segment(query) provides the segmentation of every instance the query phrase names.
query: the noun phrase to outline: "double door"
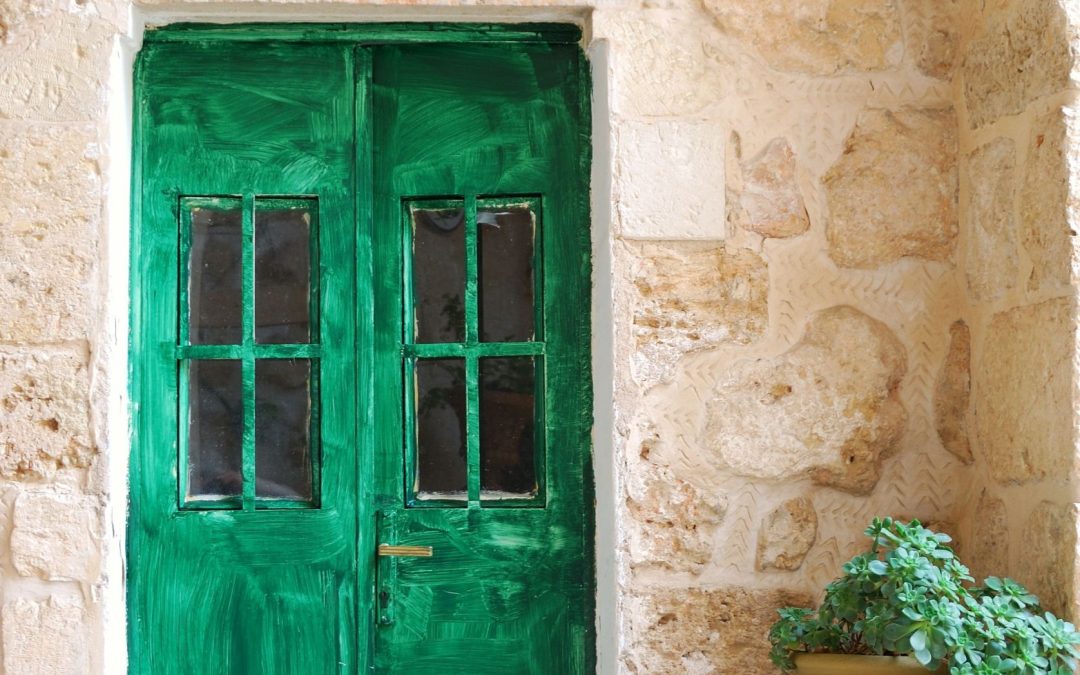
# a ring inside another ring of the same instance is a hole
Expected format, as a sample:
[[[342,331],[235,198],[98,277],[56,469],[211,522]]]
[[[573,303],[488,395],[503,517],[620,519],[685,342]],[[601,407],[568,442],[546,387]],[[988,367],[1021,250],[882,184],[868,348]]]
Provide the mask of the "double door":
[[[328,28],[291,41],[280,27],[266,40],[249,28],[239,40],[228,29],[152,34],[137,66],[136,189],[132,243],[132,396],[135,425],[129,528],[130,671],[138,673],[579,673],[593,669],[592,508],[589,466],[587,120],[583,63],[577,45],[539,41],[426,41],[369,43]]]

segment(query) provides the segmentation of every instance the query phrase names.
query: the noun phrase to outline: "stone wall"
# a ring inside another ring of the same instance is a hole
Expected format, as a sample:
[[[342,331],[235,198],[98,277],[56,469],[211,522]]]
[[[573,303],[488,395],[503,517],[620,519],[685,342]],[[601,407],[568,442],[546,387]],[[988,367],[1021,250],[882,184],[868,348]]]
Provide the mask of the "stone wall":
[[[611,155],[611,240],[614,329],[614,385],[619,669],[629,673],[769,673],[764,635],[778,605],[814,602],[820,589],[864,543],[861,530],[874,515],[920,517],[953,532],[980,573],[1007,570],[1030,584],[1058,610],[1073,604],[1076,387],[1071,207],[1075,186],[1071,75],[1074,39],[1061,0],[369,0],[351,4],[311,0],[286,9],[298,15],[373,18],[356,5],[378,6],[378,18],[583,18],[590,39],[608,42]],[[127,105],[114,85],[129,73],[117,54],[135,8],[123,0],[0,0],[0,645],[4,673],[110,673],[105,652],[123,653],[122,631],[106,632],[105,597],[119,598],[119,541],[126,496],[122,487],[128,447],[119,415],[125,384],[115,373],[123,346],[124,259],[109,259],[128,235],[124,214],[109,202],[125,182],[123,147],[110,144],[107,108]],[[282,4],[249,0],[215,9],[249,19]],[[181,15],[203,3],[167,6]]]
[[[959,361],[970,356],[970,413],[966,425],[973,463],[969,475],[969,493],[956,514],[976,575],[1009,574],[1031,587],[1051,610],[1078,616],[1075,586],[1077,471],[1075,457],[1077,416],[1075,251],[1078,150],[1075,116],[1077,21],[1075,3],[1040,0],[1015,0],[989,3],[969,2],[960,24],[962,64],[954,83],[958,110],[961,177],[960,259],[966,278],[965,307],[956,318],[964,328],[953,335]],[[948,438],[956,437],[956,430],[938,428]],[[960,387],[944,398],[957,399]]]

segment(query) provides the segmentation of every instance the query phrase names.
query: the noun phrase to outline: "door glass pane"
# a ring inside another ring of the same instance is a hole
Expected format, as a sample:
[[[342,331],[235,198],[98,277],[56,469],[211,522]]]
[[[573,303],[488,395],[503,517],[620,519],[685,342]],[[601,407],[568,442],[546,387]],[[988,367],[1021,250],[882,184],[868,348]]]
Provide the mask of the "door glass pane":
[[[419,499],[465,499],[467,495],[466,390],[465,363],[463,359],[416,360],[414,368],[415,388],[416,442],[417,447],[415,491]]]
[[[191,344],[239,344],[242,340],[242,222],[240,206],[233,208],[198,206],[192,208],[190,214],[190,248],[188,266],[188,305],[189,339]]]
[[[479,229],[480,273],[480,331],[482,340],[492,342],[533,341],[535,332],[534,281],[534,245],[535,223],[532,211],[526,206],[477,209],[477,221]]]
[[[536,393],[535,360],[531,357],[485,358],[480,360],[480,445],[482,498],[489,499],[528,497],[536,493],[537,488],[534,456],[535,448]]]
[[[312,473],[311,430],[312,426],[311,361],[304,359],[263,359],[255,361],[255,452],[256,496],[263,498],[285,498],[310,500],[312,496]]]
[[[255,340],[260,343],[309,343],[311,336],[311,240],[313,209],[306,205],[265,202],[256,202],[254,251],[255,261]]]
[[[412,224],[412,280],[414,335],[417,343],[435,343],[462,342],[465,338],[465,238],[464,211],[462,207],[442,208],[421,208],[414,206],[410,208]]]
[[[240,496],[242,492],[242,445],[244,418],[241,371],[241,362],[237,360],[193,360],[188,363],[188,499],[217,499]]]

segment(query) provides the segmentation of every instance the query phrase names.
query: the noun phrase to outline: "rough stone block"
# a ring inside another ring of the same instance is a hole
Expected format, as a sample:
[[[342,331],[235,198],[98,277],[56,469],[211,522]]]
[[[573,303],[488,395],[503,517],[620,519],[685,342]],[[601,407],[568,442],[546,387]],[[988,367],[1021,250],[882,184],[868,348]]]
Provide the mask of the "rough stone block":
[[[642,489],[631,489],[627,502],[628,513],[631,517],[629,548],[631,565],[663,568],[678,571],[699,572],[712,558],[715,543],[713,536],[726,511],[726,499],[721,495],[705,491],[675,477],[666,469],[650,464],[649,475],[643,481]]]
[[[903,55],[903,34],[896,0],[704,0],[707,10],[712,13],[719,28],[759,54],[768,65],[779,70],[827,76],[842,71],[878,71],[898,65]]]
[[[13,530],[11,536],[11,558],[16,571],[22,576],[34,576],[50,580],[75,580],[91,583],[97,580],[100,573],[100,543],[102,535],[99,509],[94,499],[55,488],[29,490],[19,495],[15,503]]]
[[[961,556],[969,565],[978,584],[988,576],[1012,576],[1009,561],[1009,548],[1010,536],[1007,510],[1004,501],[991,495],[984,489],[977,504],[972,531],[972,543],[970,555]]]
[[[51,476],[59,467],[84,467],[89,465],[94,452],[90,436],[88,375],[85,356],[66,351],[47,353],[0,352],[0,414],[5,422],[0,426],[0,476],[10,478]]]
[[[914,60],[916,66],[923,74],[940,79],[950,79],[957,61],[957,52],[960,41],[958,30],[962,3],[958,0],[899,0],[907,46],[906,50]]]
[[[845,142],[843,153],[824,178],[829,214],[827,233],[830,257],[842,267],[875,268],[910,256],[943,262],[952,256],[958,229],[957,216],[958,189],[956,124],[953,110],[868,110],[860,115],[855,128]]]
[[[950,343],[948,352],[936,383],[933,405],[936,431],[945,448],[963,462],[970,464],[973,460],[967,428],[967,415],[970,403],[971,378],[970,373],[970,331],[964,321],[956,321],[950,328]]]
[[[104,88],[109,75],[109,60],[115,28],[93,16],[64,12],[46,16],[32,16],[9,28],[7,40],[0,44],[0,62],[5,66],[0,72],[0,118],[50,122],[95,121],[102,118],[105,104]]]
[[[1018,267],[1018,241],[1016,209],[1016,173],[1015,144],[1012,139],[999,138],[979,148],[972,153],[967,164],[970,189],[969,203],[964,224],[967,231],[967,250],[966,273],[968,288],[974,298],[980,300],[996,299],[1016,286]]]
[[[678,120],[655,120],[645,123],[635,122],[619,125],[615,179],[619,232],[624,237],[650,239],[723,239],[725,235],[725,160],[724,145],[725,131],[718,123]]]
[[[721,469],[748,476],[773,479],[797,477],[808,474],[817,483],[856,493],[870,493],[880,477],[882,459],[892,452],[906,425],[907,416],[899,397],[899,385],[907,369],[905,349],[887,326],[850,307],[840,306],[814,314],[801,340],[786,353],[774,358],[737,362],[719,382],[706,406],[706,422],[700,441]]]
[[[735,180],[729,180],[729,206],[733,222],[737,225],[766,237],[782,238],[795,236],[804,233],[810,226],[808,213],[796,180],[796,162],[791,147],[785,139],[779,138],[770,142],[758,155],[743,162],[737,184]]]
[[[0,122],[0,249],[5,253],[0,259],[0,340],[24,342],[86,339],[93,316],[93,269],[100,265],[99,236],[101,201],[101,179],[97,158],[96,133],[92,126],[31,125]]]
[[[1023,561],[1016,571],[1017,580],[1038,596],[1043,607],[1059,616],[1066,617],[1072,614],[1074,601],[1073,585],[1077,539],[1075,508],[1043,501],[1030,514],[1022,530]]]
[[[1076,38],[1061,0],[1017,0],[991,15],[983,34],[969,43],[963,61],[964,93],[972,127],[977,128],[1002,117],[1020,113],[1035,99],[1064,90],[1067,86],[1073,65],[1070,45],[1075,44]]]
[[[769,644],[766,633],[777,618],[776,609],[786,606],[810,607],[812,600],[805,594],[781,590],[751,590],[731,588],[712,589],[682,588],[637,591],[627,602],[625,612],[630,624],[622,660],[627,672],[645,675],[672,675],[718,673],[773,673],[775,669],[768,660]]]
[[[803,496],[785,501],[767,515],[762,524],[758,534],[756,564],[759,570],[773,569],[790,571],[798,569],[816,540],[818,521],[817,514],[811,501]]]
[[[1033,134],[1029,144],[1020,197],[1020,210],[1022,222],[1022,241],[1033,265],[1027,288],[1034,291],[1050,288],[1062,289],[1070,286],[1075,234],[1071,231],[1070,210],[1075,210],[1076,204],[1070,199],[1071,175],[1080,164],[1080,151],[1069,141],[1065,119],[1059,108],[1035,120]]]
[[[631,278],[632,326],[636,349],[634,361],[638,376],[647,379],[662,379],[671,366],[685,353],[722,344],[749,344],[761,337],[767,326],[768,269],[762,258],[755,253],[744,249],[728,250],[722,245],[699,242],[668,242],[626,242],[624,265],[630,269]]]
[[[89,672],[89,641],[93,636],[82,599],[78,596],[55,596],[44,602],[19,598],[3,604],[2,624],[4,673],[63,675],[83,675]]]

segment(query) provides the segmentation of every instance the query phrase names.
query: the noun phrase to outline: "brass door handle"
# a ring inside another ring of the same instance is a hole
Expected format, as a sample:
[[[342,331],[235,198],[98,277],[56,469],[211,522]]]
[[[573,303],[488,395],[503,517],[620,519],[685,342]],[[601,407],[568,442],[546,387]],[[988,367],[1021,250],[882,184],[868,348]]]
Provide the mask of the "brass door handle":
[[[380,544],[377,550],[378,557],[433,557],[433,548],[430,546],[414,546],[402,545]]]

